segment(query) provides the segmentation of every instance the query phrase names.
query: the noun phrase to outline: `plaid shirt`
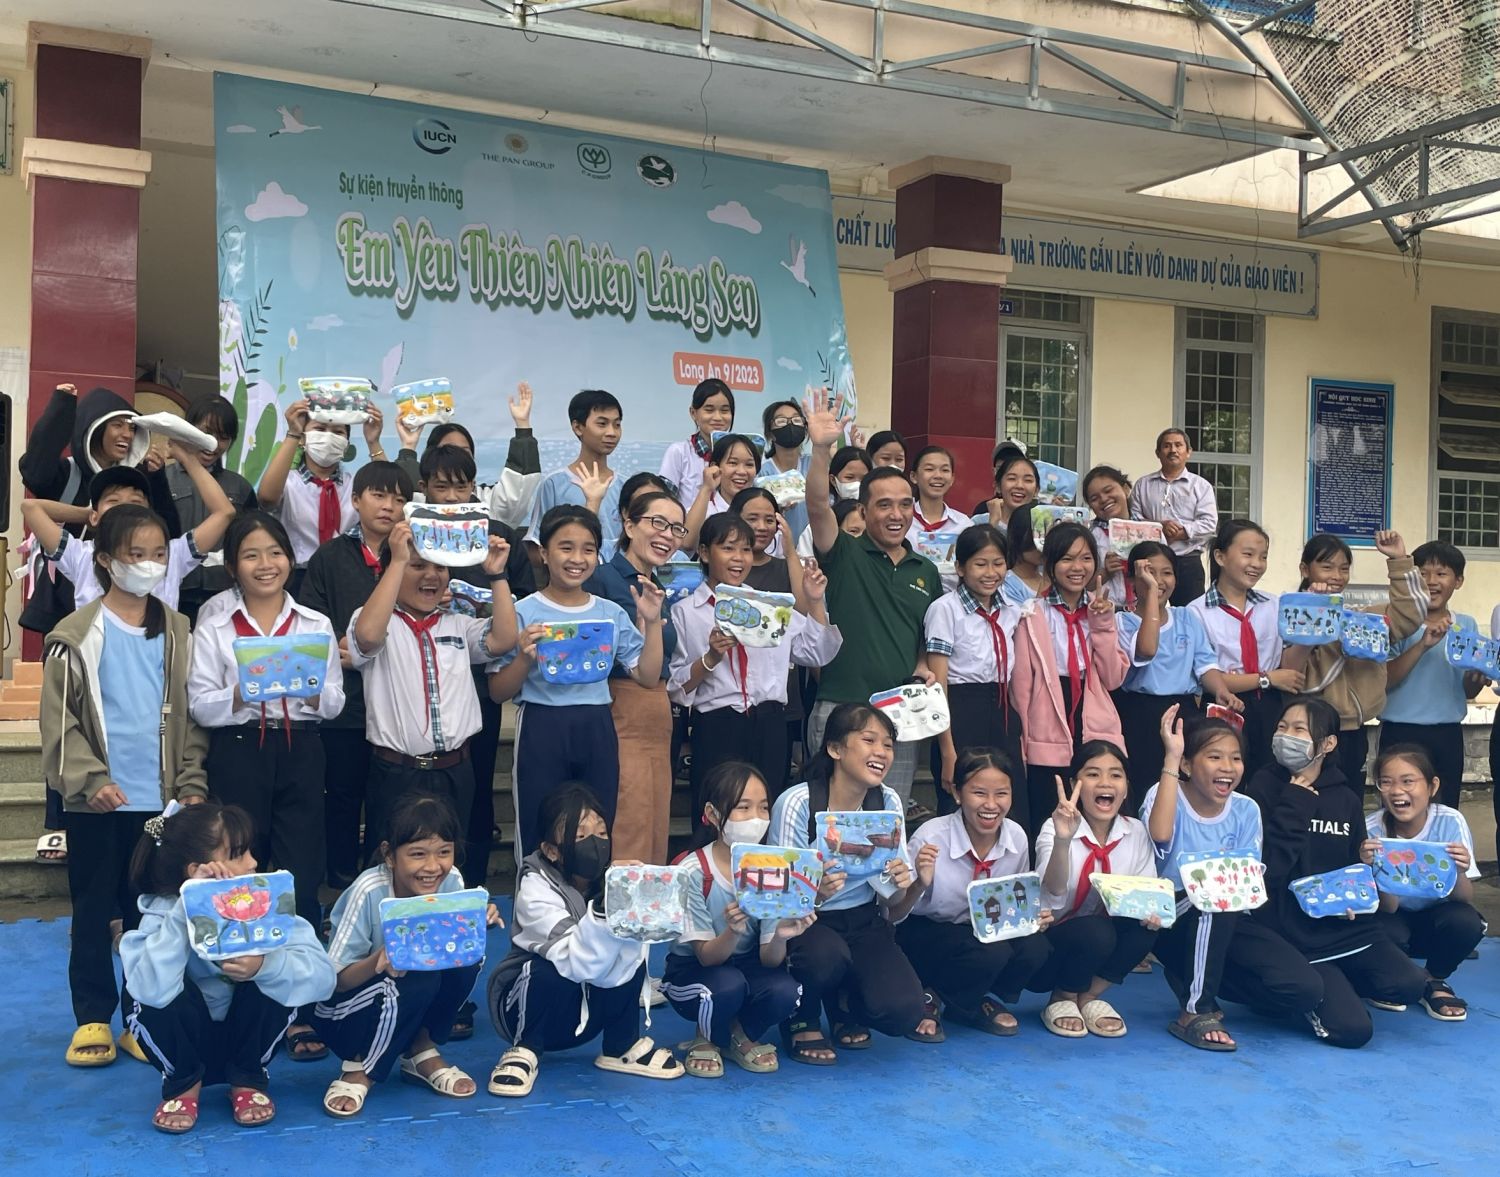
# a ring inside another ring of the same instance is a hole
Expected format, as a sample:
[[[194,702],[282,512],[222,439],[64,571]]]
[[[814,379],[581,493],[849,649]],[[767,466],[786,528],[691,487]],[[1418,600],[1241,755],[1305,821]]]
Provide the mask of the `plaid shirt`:
[[[1216,583],[1208,589],[1203,601],[1207,608],[1220,608],[1227,604]],[[1246,593],[1246,603],[1249,607],[1270,601],[1270,597],[1250,588]]]

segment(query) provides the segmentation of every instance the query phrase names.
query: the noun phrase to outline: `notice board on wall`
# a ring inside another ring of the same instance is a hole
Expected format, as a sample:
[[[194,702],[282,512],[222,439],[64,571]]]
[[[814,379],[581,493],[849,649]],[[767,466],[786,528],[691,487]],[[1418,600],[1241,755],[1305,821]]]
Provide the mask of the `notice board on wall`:
[[[1341,537],[1352,546],[1373,547],[1376,532],[1390,527],[1393,385],[1313,377],[1310,381],[1308,516],[1308,534],[1323,532]]]

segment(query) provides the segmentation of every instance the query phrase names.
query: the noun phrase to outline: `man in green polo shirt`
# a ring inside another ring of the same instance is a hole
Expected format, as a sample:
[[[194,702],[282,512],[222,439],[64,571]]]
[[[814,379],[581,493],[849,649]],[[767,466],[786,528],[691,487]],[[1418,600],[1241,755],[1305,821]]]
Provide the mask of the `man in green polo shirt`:
[[[933,562],[913,552],[906,538],[912,522],[914,505],[913,489],[905,473],[892,467],[875,468],[862,480],[859,500],[865,509],[865,535],[855,538],[841,531],[827,496],[815,490],[828,484],[832,447],[840,442],[845,426],[829,408],[826,391],[819,391],[813,403],[804,406],[812,452],[807,474],[807,509],[814,547],[827,580],[827,610],[845,638],[840,653],[821,672],[817,702],[809,718],[808,749],[819,750],[828,715],[841,703],[867,702],[872,695],[918,677],[932,683],[921,638],[928,606],[943,593],[940,576]],[[884,782],[909,803],[919,743],[897,742],[895,760]]]

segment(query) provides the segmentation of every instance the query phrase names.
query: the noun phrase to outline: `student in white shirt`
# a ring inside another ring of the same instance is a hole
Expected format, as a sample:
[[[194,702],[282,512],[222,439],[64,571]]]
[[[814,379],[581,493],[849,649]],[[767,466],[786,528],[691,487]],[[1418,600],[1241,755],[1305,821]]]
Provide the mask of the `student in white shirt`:
[[[793,611],[787,632],[778,646],[748,647],[714,625],[715,589],[717,585],[743,586],[752,562],[753,535],[748,524],[736,514],[715,515],[705,523],[698,550],[706,572],[705,582],[671,610],[678,641],[670,665],[670,690],[676,702],[692,708],[692,771],[695,815],[703,812],[704,782],[710,769],[725,760],[744,760],[756,765],[775,800],[786,787],[788,752],[785,714],[789,666],[826,666],[842,647],[842,634],[829,623],[823,599],[827,578],[815,568],[804,573],[803,586],[809,613]]]
[[[21,504],[23,521],[36,537],[41,550],[73,585],[75,609],[99,599],[103,592],[94,573],[94,541],[79,538],[64,529],[64,523],[86,522],[92,532],[110,509],[123,503],[149,507],[149,483],[144,473],[136,468],[118,464],[95,475],[89,485],[90,510],[37,499],[24,499]],[[173,610],[178,607],[181,583],[202,562],[204,554],[218,547],[235,510],[222,488],[192,452],[175,440],[169,442],[169,452],[187,473],[209,513],[193,530],[170,541],[162,577],[152,594]]]
[[[322,923],[318,889],[325,873],[324,752],[319,732],[320,721],[339,715],[345,702],[337,637],[327,616],[298,604],[285,589],[292,570],[292,548],[285,529],[270,513],[255,511],[237,516],[225,538],[225,564],[240,592],[239,607],[211,615],[195,630],[189,688],[189,714],[210,735],[206,768],[212,798],[242,808],[251,816],[255,834],[250,848],[257,861],[290,871],[294,877],[297,914],[315,927]],[[329,643],[316,694],[266,703],[244,698],[234,646],[238,639],[288,635],[325,636]]]
[[[726,433],[733,429],[736,407],[733,393],[725,381],[709,377],[696,385],[691,396],[689,413],[696,430],[686,439],[672,443],[664,453],[659,474],[672,484],[680,501],[689,505],[695,500],[710,458],[714,433]]]
[[[1070,768],[1070,789],[1057,779],[1057,808],[1042,826],[1036,842],[1036,868],[1042,879],[1043,903],[1053,911],[1053,922],[1046,934],[1052,953],[1029,987],[1034,991],[1051,993],[1042,1021],[1053,1033],[1066,1037],[1098,1036],[1115,1038],[1126,1033],[1125,1022],[1102,994],[1122,982],[1150,952],[1161,923],[1155,916],[1143,921],[1110,916],[1090,880],[1092,873],[1154,878],[1157,873],[1153,846],[1143,822],[1120,813],[1129,788],[1125,752],[1109,741],[1094,740],[1081,747]]]
[[[1109,522],[1114,519],[1130,520],[1129,499],[1132,484],[1125,474],[1113,466],[1099,465],[1088,470],[1079,484],[1079,495],[1094,513],[1091,529],[1102,557],[1105,579],[1102,590],[1118,608],[1129,608],[1134,606],[1133,586],[1125,574],[1125,558],[1111,550],[1109,540]]]
[[[1007,818],[1019,767],[1003,750],[982,747],[966,749],[952,775],[959,809],[924,823],[909,839],[908,850],[919,882],[891,910],[892,919],[910,913],[897,927],[897,940],[928,990],[941,1002],[944,1016],[996,1036],[1014,1036],[1019,1025],[1004,1003],[1014,1002],[1049,955],[1048,942],[1042,931],[1024,937],[988,943],[976,939],[971,922],[967,889],[974,880],[1027,873],[1032,865],[1025,829]],[[1044,907],[1039,921],[1044,932],[1052,920],[1052,912]]]
[[[973,522],[987,522],[998,530],[1005,532],[1018,511],[1028,515],[1038,496],[1040,480],[1035,463],[1020,451],[1008,451],[1002,455],[996,450],[1000,459],[994,470],[995,496],[976,505],[973,515]]]
[[[759,446],[748,435],[732,434],[721,437],[714,445],[693,500],[683,500],[688,507],[686,520],[687,534],[682,547],[689,552],[697,547],[705,520],[730,510],[730,503],[737,495],[753,486],[763,461]]]
[[[914,549],[922,551],[921,543],[945,543],[948,547],[972,522],[971,518],[946,504],[946,495],[954,484],[954,460],[951,452],[941,446],[930,446],[918,451],[913,462],[911,478],[917,494],[912,524],[907,536]],[[945,564],[951,564],[951,558],[940,560],[928,553],[938,565],[945,589],[952,592],[958,584],[958,574],[950,567],[945,571]]]
[[[1139,478],[1130,494],[1130,512],[1133,518],[1161,523],[1177,567],[1177,589],[1171,601],[1173,605],[1184,606],[1203,594],[1205,583],[1203,551],[1216,532],[1219,521],[1217,499],[1213,486],[1202,477],[1187,470],[1192,451],[1187,435],[1181,428],[1172,427],[1158,435],[1155,451],[1162,468]]]
[[[467,741],[481,729],[482,721],[471,665],[492,660],[514,648],[517,635],[515,613],[506,575],[509,544],[491,535],[484,565],[494,595],[491,618],[470,617],[440,608],[450,580],[449,568],[423,560],[406,521],[396,524],[381,555],[383,573],[368,601],[352,615],[347,635],[350,664],[364,675],[366,736],[373,748],[366,804],[367,842],[374,846],[383,838],[392,807],[403,794],[416,793],[444,797],[458,814],[469,814],[475,785]]]

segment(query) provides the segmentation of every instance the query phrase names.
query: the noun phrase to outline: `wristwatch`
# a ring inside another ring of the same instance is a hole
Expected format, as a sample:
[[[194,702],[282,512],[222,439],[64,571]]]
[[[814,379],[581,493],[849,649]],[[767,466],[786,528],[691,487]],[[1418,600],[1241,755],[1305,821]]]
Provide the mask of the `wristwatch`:
[[[1268,690],[1271,686],[1271,681],[1267,673],[1260,673],[1258,682],[1260,690]]]

